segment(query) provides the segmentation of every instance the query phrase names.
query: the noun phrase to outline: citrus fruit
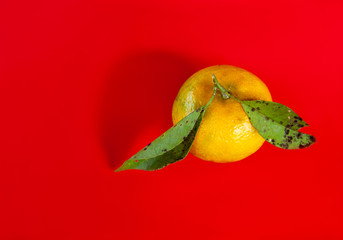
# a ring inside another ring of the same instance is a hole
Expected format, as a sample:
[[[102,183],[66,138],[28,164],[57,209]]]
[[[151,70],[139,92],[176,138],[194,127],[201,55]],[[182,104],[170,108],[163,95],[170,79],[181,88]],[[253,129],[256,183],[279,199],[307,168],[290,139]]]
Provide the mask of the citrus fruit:
[[[224,100],[218,90],[215,98],[207,110],[192,146],[190,152],[200,159],[217,162],[234,162],[245,158],[257,151],[264,143],[264,139],[260,136],[255,128],[251,124],[248,117],[239,102],[231,98]],[[206,68],[199,71],[192,75],[182,86],[174,102],[172,112],[172,119],[174,124],[195,110],[207,103],[211,97],[213,87],[212,74],[214,74],[222,86],[235,97],[244,100],[261,100],[272,101],[271,95],[266,85],[255,75],[241,68],[228,65],[219,65]]]

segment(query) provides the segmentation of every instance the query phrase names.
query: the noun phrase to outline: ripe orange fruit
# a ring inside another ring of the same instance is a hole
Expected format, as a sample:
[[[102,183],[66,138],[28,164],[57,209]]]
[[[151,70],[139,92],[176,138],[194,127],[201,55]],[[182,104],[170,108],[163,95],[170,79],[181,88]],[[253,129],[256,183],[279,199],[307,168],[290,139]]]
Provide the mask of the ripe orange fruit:
[[[234,162],[245,158],[257,151],[262,145],[264,140],[257,131],[251,124],[241,105],[233,99],[224,100],[218,90],[217,94],[206,112],[190,151],[195,156],[204,160],[219,162]],[[261,100],[272,101],[271,95],[266,85],[255,75],[241,68],[228,65],[217,65],[200,70],[191,76],[181,87],[173,105],[172,114],[173,123],[175,124],[192,112],[207,103],[211,97],[213,87],[212,74],[216,74],[215,75],[221,85],[233,95],[242,100]]]

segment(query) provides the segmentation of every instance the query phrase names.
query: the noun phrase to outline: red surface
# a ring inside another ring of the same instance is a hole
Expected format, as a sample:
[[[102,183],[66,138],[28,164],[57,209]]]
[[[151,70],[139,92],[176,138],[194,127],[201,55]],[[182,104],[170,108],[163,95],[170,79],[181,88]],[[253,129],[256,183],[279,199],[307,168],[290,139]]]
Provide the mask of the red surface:
[[[97,1],[5,1],[0,6],[0,108],[0,239],[285,239],[343,239],[343,169],[341,139],[342,135],[343,45],[343,5],[341,1],[168,1],[113,1],[109,0]],[[276,148],[266,143],[259,151],[243,161],[230,164],[217,164],[200,160],[190,156],[185,160],[157,172],[129,171],[114,174],[113,170],[147,143],[159,135],[171,125],[171,111],[173,100],[183,82],[197,70],[214,64],[230,64],[242,67],[256,74],[268,85],[274,100],[290,107],[300,114],[311,126],[303,131],[316,135],[318,142],[309,149],[289,151]]]

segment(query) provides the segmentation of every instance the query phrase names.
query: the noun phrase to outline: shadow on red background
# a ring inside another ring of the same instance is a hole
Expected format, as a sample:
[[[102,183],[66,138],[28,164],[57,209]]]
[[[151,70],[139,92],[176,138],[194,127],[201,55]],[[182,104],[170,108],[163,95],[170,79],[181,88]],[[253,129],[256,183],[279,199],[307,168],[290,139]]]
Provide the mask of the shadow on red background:
[[[115,169],[125,160],[130,157],[129,152],[132,142],[142,130],[154,124],[164,129],[170,128],[171,124],[171,112],[173,101],[179,89],[185,80],[198,70],[207,65],[196,61],[188,59],[172,53],[162,52],[146,52],[135,54],[127,57],[114,66],[108,77],[104,87],[103,98],[101,102],[100,112],[100,138],[111,169]],[[142,144],[148,140],[142,139]],[[161,130],[160,134],[165,130]]]

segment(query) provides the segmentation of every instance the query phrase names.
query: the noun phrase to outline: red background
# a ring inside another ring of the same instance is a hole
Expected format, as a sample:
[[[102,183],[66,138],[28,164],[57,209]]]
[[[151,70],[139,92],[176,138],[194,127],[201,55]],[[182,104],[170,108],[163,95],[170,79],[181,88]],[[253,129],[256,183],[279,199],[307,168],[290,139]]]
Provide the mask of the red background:
[[[236,0],[226,1],[212,0],[194,1],[168,0],[128,1],[104,0],[8,1],[1,1],[0,28],[0,220],[0,239],[343,239],[343,171],[341,137],[343,73],[343,5],[341,1],[264,1]],[[189,76],[202,68],[218,64],[232,64],[246,69],[256,74],[268,85],[274,100],[292,108],[311,125],[303,131],[317,136],[318,142],[309,149],[289,151],[276,148],[267,143],[256,153],[242,161],[230,164],[217,164],[200,160],[192,156],[157,172],[131,171],[113,173],[115,168],[172,125],[171,112],[173,101],[180,87]]]

